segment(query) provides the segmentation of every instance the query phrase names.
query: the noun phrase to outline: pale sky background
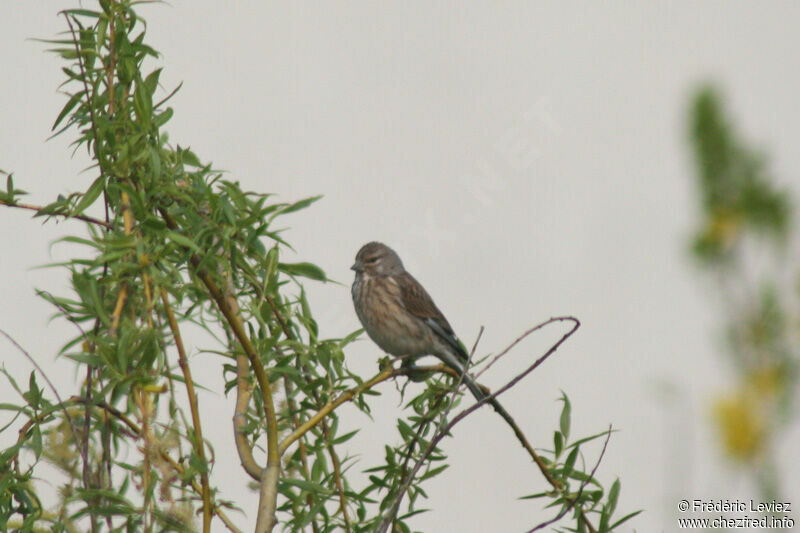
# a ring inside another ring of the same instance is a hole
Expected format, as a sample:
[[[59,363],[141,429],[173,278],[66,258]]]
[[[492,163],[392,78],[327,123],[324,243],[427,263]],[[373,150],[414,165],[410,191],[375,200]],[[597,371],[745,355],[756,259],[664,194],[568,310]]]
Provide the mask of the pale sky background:
[[[757,496],[744,475],[719,460],[708,417],[713,396],[733,385],[731,369],[716,353],[722,344],[720,310],[710,283],[687,259],[687,242],[698,210],[686,129],[687,98],[700,82],[712,80],[723,89],[739,132],[768,152],[774,175],[797,193],[800,128],[800,3],[779,2],[446,2],[239,3],[177,0],[139,10],[149,22],[149,43],[163,53],[165,89],[185,83],[171,104],[177,113],[168,126],[171,142],[189,146],[251,190],[276,193],[285,201],[325,194],[311,209],[284,220],[298,260],[312,260],[345,285],[306,285],[323,336],[340,337],[360,327],[350,302],[351,262],[361,243],[379,239],[395,248],[409,269],[427,288],[463,340],[471,346],[481,325],[486,327],[480,349],[496,353],[528,327],[555,315],[573,314],[584,326],[557,354],[502,400],[537,447],[550,447],[564,389],[573,403],[572,434],[578,437],[617,427],[597,476],[607,485],[622,479],[619,513],[646,509],[625,531],[674,531],[680,498],[747,499]],[[65,27],[55,12],[74,3],[6,0],[0,4],[0,168],[15,172],[15,183],[39,205],[84,186],[94,178],[82,153],[70,158],[70,135],[44,142],[65,98],[56,94],[62,63],[29,37],[51,38]],[[516,500],[546,486],[503,423],[488,408],[462,424],[444,444],[453,466],[427,486],[431,511],[412,520],[414,528],[428,532],[521,531],[552,515],[537,501]],[[0,208],[2,299],[0,325],[35,357],[54,381],[70,392],[81,379],[66,360],[54,361],[56,350],[74,333],[66,323],[46,321],[53,309],[34,296],[34,287],[65,293],[63,272],[31,268],[67,256],[68,249],[50,242],[81,227],[73,222],[42,224],[24,211]],[[200,395],[216,454],[214,481],[249,514],[233,517],[246,531],[254,525],[256,500],[235,454],[230,428],[233,405],[223,394],[219,359],[203,354],[193,360],[199,381],[216,392]],[[383,454],[383,440],[394,439],[399,396],[393,384],[384,384],[371,421],[347,405],[339,411],[346,425],[364,429],[346,450],[363,458],[358,471],[374,466]],[[561,332],[556,326],[524,344],[483,378],[494,389],[540,354]],[[777,447],[784,485],[782,498],[800,507],[800,428],[794,427]],[[375,373],[381,352],[366,339],[347,350],[348,365],[366,377]],[[24,383],[31,366],[2,338],[0,361]],[[11,400],[10,391],[0,384],[0,402]],[[587,461],[595,460],[600,446],[587,448]],[[17,435],[0,435],[3,447]]]

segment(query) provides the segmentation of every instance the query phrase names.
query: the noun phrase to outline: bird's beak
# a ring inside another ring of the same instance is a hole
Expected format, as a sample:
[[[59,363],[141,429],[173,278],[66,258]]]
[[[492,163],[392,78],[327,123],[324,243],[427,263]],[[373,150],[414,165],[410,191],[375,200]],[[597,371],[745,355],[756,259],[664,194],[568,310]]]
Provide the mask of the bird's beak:
[[[360,260],[356,260],[356,262],[349,268],[354,271],[359,272],[363,270],[363,264]]]

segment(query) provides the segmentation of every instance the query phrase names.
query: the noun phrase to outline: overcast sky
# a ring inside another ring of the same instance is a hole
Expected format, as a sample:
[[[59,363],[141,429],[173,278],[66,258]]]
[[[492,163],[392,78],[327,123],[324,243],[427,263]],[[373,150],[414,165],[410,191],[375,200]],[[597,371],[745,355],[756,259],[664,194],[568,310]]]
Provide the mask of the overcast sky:
[[[621,478],[620,512],[646,509],[632,524],[639,531],[674,531],[680,498],[746,499],[757,496],[744,475],[718,459],[709,414],[714,396],[734,385],[732,371],[719,356],[721,318],[712,288],[687,258],[687,244],[698,209],[686,132],[687,101],[698,84],[711,80],[723,90],[739,131],[768,153],[774,175],[798,193],[800,121],[800,4],[787,2],[327,2],[323,3],[172,1],[171,5],[140,8],[149,25],[149,43],[163,54],[165,88],[184,85],[172,102],[176,116],[167,126],[172,144],[188,145],[249,189],[276,194],[286,201],[323,193],[313,208],[284,220],[298,260],[314,261],[342,285],[306,285],[324,337],[339,337],[359,328],[349,294],[352,258],[362,243],[378,239],[392,246],[427,289],[467,345],[485,325],[481,350],[496,353],[528,327],[555,315],[570,314],[581,318],[583,328],[548,362],[502,400],[538,447],[550,446],[562,389],[572,398],[574,436],[617,428],[597,475],[608,485]],[[44,142],[65,98],[57,94],[63,64],[30,37],[50,38],[65,27],[56,10],[74,3],[7,0],[0,4],[0,164],[39,205],[86,186],[93,178],[81,153],[71,158],[70,135]],[[427,485],[431,511],[412,520],[415,528],[429,532],[521,531],[547,517],[537,502],[515,498],[544,489],[517,442],[488,409],[462,424],[444,445],[453,467]],[[52,240],[82,228],[74,222],[44,225],[20,210],[0,209],[2,292],[0,327],[15,337],[67,391],[80,381],[67,361],[54,362],[55,352],[74,333],[66,323],[47,321],[53,310],[34,296],[34,287],[65,293],[63,272],[31,268],[67,256]],[[395,386],[385,384],[371,421],[348,405],[339,410],[346,424],[365,428],[346,450],[363,458],[356,471],[375,465],[384,451],[374,443],[396,438],[393,423],[401,408]],[[236,459],[230,430],[210,435],[216,450],[215,482],[249,514],[235,519],[247,530],[254,524],[256,500]],[[214,391],[201,394],[201,406],[227,429],[233,402],[223,396],[219,359],[201,354],[193,361],[199,381]],[[555,327],[524,344],[483,378],[494,389],[537,356],[560,334]],[[800,505],[800,430],[794,427],[777,447],[786,500]],[[348,365],[365,376],[373,374],[381,351],[366,339],[347,350]],[[31,367],[4,339],[0,344],[0,362],[24,381]],[[600,447],[587,448],[587,461],[595,459]],[[0,384],[0,402],[12,400]]]

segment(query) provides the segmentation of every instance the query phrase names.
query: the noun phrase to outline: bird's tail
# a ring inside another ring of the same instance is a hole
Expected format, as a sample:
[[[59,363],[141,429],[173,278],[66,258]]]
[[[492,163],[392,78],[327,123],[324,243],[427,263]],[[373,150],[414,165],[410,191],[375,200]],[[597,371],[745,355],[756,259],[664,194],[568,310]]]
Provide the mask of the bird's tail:
[[[474,380],[467,373],[463,373],[462,381],[478,402],[483,401],[487,395],[482,388],[480,388]]]
[[[444,362],[460,373],[462,382],[466,385],[468,389],[478,402],[483,401],[489,397],[485,389],[481,388],[464,368],[461,362],[451,357],[440,357]],[[503,407],[496,398],[492,397],[485,402],[491,405],[498,414],[507,422],[511,425],[512,429],[516,428],[516,424],[511,416]]]

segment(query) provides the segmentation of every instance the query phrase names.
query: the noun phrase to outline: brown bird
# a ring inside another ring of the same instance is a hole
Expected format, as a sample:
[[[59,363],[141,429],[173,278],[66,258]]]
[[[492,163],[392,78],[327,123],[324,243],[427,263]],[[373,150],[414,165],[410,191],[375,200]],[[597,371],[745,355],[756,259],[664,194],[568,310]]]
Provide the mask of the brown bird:
[[[445,317],[419,282],[406,271],[401,260],[394,250],[379,242],[369,242],[360,249],[351,268],[356,272],[352,289],[352,296],[356,312],[369,337],[382,349],[391,355],[404,357],[403,366],[412,367],[415,359],[425,355],[434,355],[462,376],[462,380],[479,402],[487,396],[465,370],[469,357]]]

